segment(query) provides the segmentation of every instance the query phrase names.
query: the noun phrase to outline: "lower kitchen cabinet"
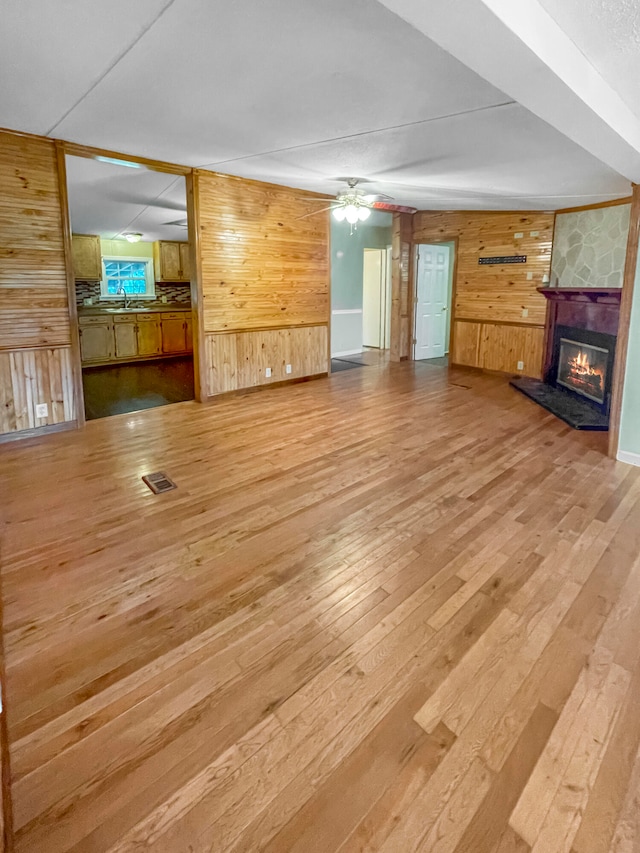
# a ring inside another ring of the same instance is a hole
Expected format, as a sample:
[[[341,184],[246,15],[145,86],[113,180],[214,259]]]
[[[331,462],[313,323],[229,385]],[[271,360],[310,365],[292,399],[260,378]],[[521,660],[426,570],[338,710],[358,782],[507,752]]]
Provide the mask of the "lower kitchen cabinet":
[[[81,321],[80,328],[80,336],[81,358],[83,363],[103,362],[111,360],[114,356],[114,344],[113,325],[102,318],[86,318],[86,322]]]
[[[137,320],[137,325],[138,331],[137,338],[138,356],[144,356],[156,355],[162,353],[162,338],[160,320],[158,316],[150,315],[138,315]]]
[[[137,328],[135,319],[115,317],[114,328],[115,350],[115,357],[119,359],[136,357],[138,353]]]
[[[79,320],[82,364],[103,364],[191,352],[192,348],[192,326],[190,313],[182,312],[155,312],[140,314],[100,314],[80,316]]]

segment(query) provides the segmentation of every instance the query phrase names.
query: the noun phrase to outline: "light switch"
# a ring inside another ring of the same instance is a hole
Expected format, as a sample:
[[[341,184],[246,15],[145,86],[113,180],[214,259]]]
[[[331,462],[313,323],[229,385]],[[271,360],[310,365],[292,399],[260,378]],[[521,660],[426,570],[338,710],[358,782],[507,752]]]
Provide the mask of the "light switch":
[[[522,312],[522,316],[523,318],[527,318],[529,314],[528,308],[523,308]]]
[[[528,281],[533,279],[533,272],[528,272],[526,277]]]
[[[531,231],[530,234],[531,237],[535,237],[539,236],[539,231],[537,230],[533,230],[535,231]]]

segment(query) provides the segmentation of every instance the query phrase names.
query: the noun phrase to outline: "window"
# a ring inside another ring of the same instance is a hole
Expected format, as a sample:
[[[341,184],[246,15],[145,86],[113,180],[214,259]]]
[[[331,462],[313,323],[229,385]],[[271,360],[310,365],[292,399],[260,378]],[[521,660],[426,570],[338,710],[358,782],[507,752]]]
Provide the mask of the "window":
[[[106,298],[122,298],[124,293],[142,299],[155,297],[155,284],[153,270],[153,261],[149,258],[121,257],[103,257],[103,276],[101,284],[101,297]]]

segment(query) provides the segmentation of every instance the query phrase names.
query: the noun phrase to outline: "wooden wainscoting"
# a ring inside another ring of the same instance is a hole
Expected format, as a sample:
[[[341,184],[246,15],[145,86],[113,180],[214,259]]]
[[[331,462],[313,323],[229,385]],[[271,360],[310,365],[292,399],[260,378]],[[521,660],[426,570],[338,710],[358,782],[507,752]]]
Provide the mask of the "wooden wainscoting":
[[[73,376],[71,347],[57,347],[53,348],[23,349],[11,351],[0,351],[0,434],[54,425],[76,420],[76,405]],[[36,417],[36,403],[47,403],[49,415],[45,418]]]
[[[0,131],[0,434],[55,425],[76,419],[76,397],[72,364],[71,336],[67,273],[65,262],[64,227],[56,145],[51,140]],[[49,412],[47,418],[36,418],[35,403],[47,403]]]
[[[206,334],[207,372],[207,386],[209,396],[231,391],[326,373],[328,369],[328,329],[326,325],[306,327]],[[291,364],[291,374],[286,373],[286,364]],[[271,377],[266,376],[266,368],[271,368]]]
[[[526,375],[535,378],[542,378],[542,367],[544,343],[544,328],[513,324],[479,323],[471,321],[457,320],[455,324],[452,354],[452,363],[482,368],[487,370]],[[518,362],[523,362],[524,368],[518,368]]]

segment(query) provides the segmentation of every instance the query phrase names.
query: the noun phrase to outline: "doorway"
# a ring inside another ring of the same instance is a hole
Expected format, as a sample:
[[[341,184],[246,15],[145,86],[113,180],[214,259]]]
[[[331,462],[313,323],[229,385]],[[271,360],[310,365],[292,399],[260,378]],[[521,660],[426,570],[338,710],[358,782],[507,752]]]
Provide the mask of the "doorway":
[[[363,346],[372,348],[385,349],[389,347],[391,315],[390,259],[391,249],[376,249],[364,248],[363,253],[363,293],[362,334]]]
[[[65,158],[84,404],[86,420],[195,399],[194,381],[191,284],[191,257],[187,211],[185,176],[155,170],[134,162],[104,157],[95,158],[68,154]]]
[[[449,349],[455,242],[444,242],[435,244],[421,244],[417,245],[416,270],[416,289],[414,327],[414,360],[423,360],[441,358],[448,354]]]

